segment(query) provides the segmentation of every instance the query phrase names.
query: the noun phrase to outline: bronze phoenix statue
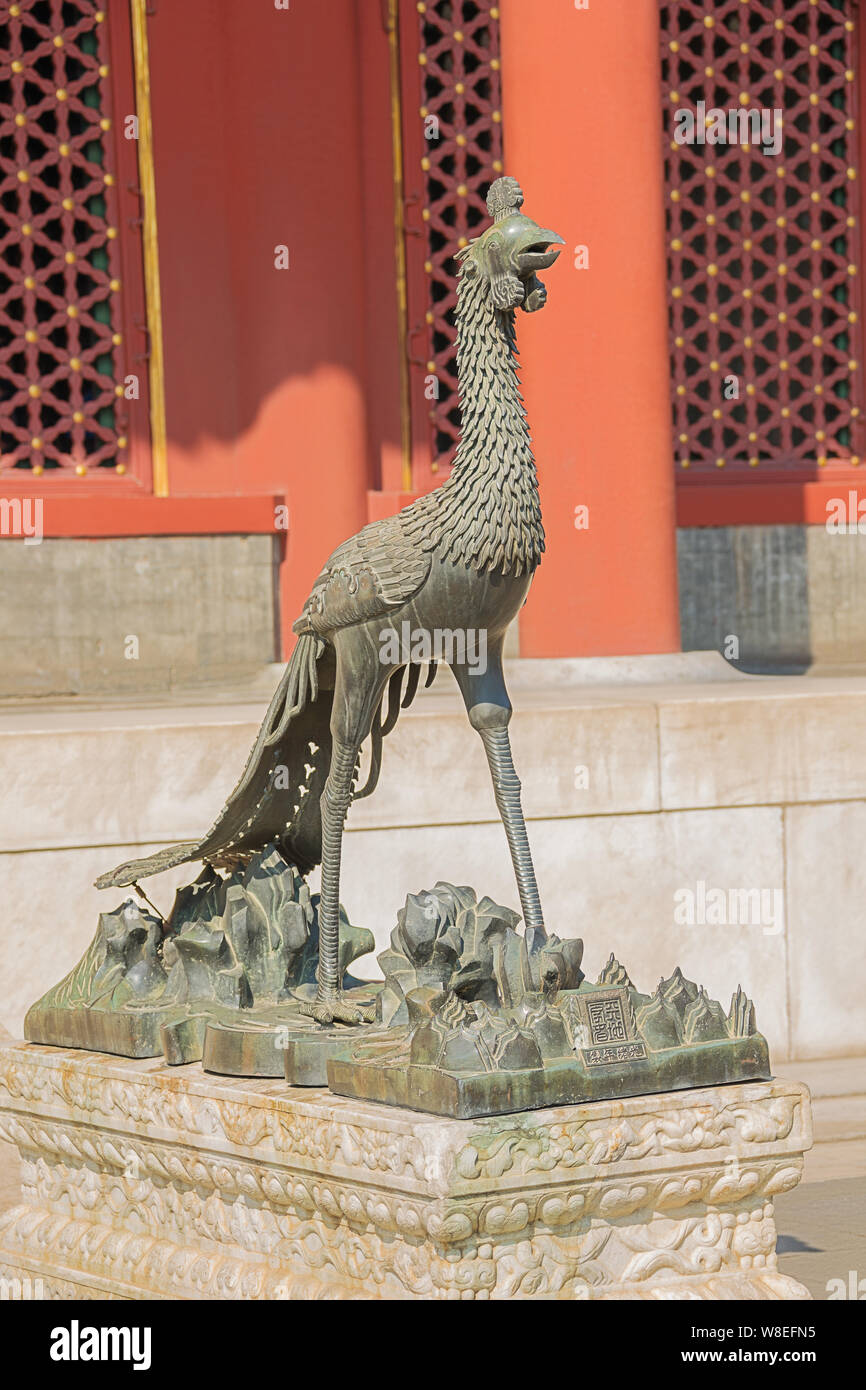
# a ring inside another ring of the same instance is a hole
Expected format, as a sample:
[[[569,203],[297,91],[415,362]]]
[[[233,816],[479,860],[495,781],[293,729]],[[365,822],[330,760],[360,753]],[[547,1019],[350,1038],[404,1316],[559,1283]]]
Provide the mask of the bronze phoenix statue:
[[[484,632],[487,662],[448,657],[472,725],[482,737],[515,871],[528,947],[541,945],[545,929],[508,735],[511,707],[501,667],[505,632],[523,604],[545,545],[535,465],[517,371],[514,310],[533,312],[545,306],[546,290],[537,273],[554,265],[563,239],[522,213],[523,195],[515,179],[504,177],[491,184],[486,204],[493,223],[458,255],[457,358],[463,431],[448,481],[396,515],[367,526],[336,549],[323,568],[293,629],[299,637],[240,779],[210,832],[197,843],[185,843],[124,865],[96,880],[99,887],[122,886],[184,862],[197,860],[233,871],[271,843],[303,874],[322,862],[317,989],[305,1010],[320,1023],[370,1021],[374,1014],[343,992],[339,964],[339,886],[343,827],[350,803],[373,792],[379,776],[382,739],[417,691],[421,665],[399,641],[405,632]],[[371,767],[365,786],[357,788],[361,747],[371,737]]]

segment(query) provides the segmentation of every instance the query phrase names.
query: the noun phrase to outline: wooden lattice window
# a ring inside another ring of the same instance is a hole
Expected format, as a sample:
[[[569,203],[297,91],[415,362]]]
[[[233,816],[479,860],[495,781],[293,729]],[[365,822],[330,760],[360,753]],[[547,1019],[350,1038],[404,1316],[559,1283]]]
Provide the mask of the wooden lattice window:
[[[409,340],[413,372],[412,411],[427,421],[430,443],[430,470],[434,473],[451,462],[460,431],[456,368],[454,312],[456,303],[454,250],[467,244],[487,218],[485,196],[490,183],[502,173],[501,86],[498,7],[489,0],[429,0],[401,8],[401,45],[407,222],[416,232],[408,237],[409,302]]]
[[[21,481],[44,474],[43,483],[86,477],[121,486],[146,481],[147,388],[140,236],[135,222],[138,211],[136,140],[118,128],[135,112],[128,5],[111,5],[111,17],[93,0],[21,0],[0,6],[0,476]]]
[[[770,481],[803,478],[858,465],[863,452],[863,381],[860,314],[860,262],[857,83],[857,7],[845,0],[679,0],[661,5],[662,60],[675,458],[680,482],[752,478]],[[746,124],[746,111],[764,112],[766,135],[781,112],[781,139],[775,156],[753,140],[758,124]],[[694,112],[696,133],[702,122],[708,143],[681,143],[684,111]],[[727,113],[727,140],[723,135],[717,112]]]

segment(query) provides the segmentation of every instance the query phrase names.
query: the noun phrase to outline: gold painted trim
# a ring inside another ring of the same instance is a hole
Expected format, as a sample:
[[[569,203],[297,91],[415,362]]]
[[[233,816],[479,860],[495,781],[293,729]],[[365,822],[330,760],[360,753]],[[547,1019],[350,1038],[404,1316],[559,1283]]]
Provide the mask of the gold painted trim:
[[[156,496],[169,496],[164,380],[164,362],[153,146],[151,115],[146,0],[130,0],[138,135],[138,162],[143,214],[142,235],[146,316],[149,344],[148,368],[153,491]]]
[[[401,85],[400,76],[399,21],[399,0],[389,0],[388,23],[390,89],[394,191],[395,271],[398,317],[402,466],[402,490],[409,493],[412,489],[412,454],[411,405],[408,348],[408,301],[405,238]]]

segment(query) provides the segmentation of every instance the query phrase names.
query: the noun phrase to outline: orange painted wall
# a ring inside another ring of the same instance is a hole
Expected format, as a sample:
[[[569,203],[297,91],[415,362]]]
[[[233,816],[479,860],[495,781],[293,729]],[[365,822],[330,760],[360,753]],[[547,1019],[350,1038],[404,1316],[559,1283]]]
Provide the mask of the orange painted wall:
[[[571,0],[502,0],[501,15],[505,171],[520,179],[526,195],[525,211],[566,238],[566,249],[546,278],[550,299],[543,313],[518,318],[527,408],[539,467],[548,549],[521,620],[521,653],[530,657],[676,651],[679,645],[663,237],[661,120],[657,0],[606,0],[579,11]],[[575,269],[573,247],[588,246],[589,269]],[[575,506],[589,507],[589,529],[575,530]]]
[[[289,10],[228,0],[183,0],[182,4],[160,4],[148,22],[164,329],[169,478],[172,495],[284,493],[289,505],[290,529],[281,585],[284,646],[291,647],[290,627],[328,550],[366,521],[366,492],[378,476],[368,414],[368,294],[375,291],[380,339],[388,285],[393,286],[392,182],[388,133],[387,43],[376,6],[351,0],[293,0]],[[385,64],[378,109],[369,91],[369,71]],[[385,141],[364,141],[363,113],[368,127],[384,119]],[[290,269],[275,269],[275,246],[288,246]],[[361,40],[366,50],[367,87],[362,89]],[[387,353],[375,370],[388,373]]]

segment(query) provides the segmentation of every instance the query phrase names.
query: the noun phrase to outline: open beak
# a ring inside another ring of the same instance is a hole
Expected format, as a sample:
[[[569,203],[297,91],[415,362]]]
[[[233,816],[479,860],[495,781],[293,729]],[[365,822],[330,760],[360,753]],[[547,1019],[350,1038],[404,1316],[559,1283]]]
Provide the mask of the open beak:
[[[563,239],[551,231],[545,230],[519,255],[521,269],[523,273],[535,272],[548,269],[553,265],[560,253],[560,248],[565,244]]]

